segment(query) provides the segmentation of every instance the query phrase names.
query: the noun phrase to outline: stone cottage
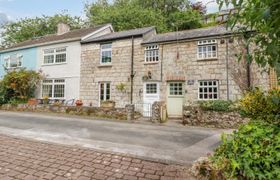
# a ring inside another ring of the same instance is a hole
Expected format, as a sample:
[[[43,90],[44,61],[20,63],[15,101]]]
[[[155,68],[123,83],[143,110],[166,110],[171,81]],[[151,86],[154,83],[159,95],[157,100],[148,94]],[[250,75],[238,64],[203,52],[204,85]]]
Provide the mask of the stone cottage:
[[[136,108],[140,108],[145,116],[151,116],[150,107],[156,101],[164,101],[167,105],[167,112],[170,117],[182,117],[182,110],[183,105],[200,100],[237,100],[241,95],[243,90],[249,87],[258,86],[266,90],[269,88],[269,81],[268,74],[263,72],[254,64],[248,64],[242,61],[238,63],[237,55],[246,50],[240,38],[234,36],[232,32],[227,30],[223,25],[218,26],[161,34],[157,34],[154,27],[150,27],[119,32],[114,32],[100,37],[92,38],[82,41],[80,96],[86,105],[100,106],[102,102],[110,100],[116,102],[116,107],[123,107],[127,104],[135,104]]]

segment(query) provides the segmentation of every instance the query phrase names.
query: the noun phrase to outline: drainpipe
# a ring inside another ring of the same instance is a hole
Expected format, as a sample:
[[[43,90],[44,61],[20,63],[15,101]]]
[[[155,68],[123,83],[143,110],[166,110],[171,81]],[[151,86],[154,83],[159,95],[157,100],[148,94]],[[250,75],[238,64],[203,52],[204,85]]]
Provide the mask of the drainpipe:
[[[226,37],[226,74],[227,88],[227,99],[229,102],[229,62],[227,61],[229,61],[228,57],[229,53],[228,48],[228,40]]]
[[[130,80],[131,82],[130,93],[131,91],[130,96],[130,104],[133,104],[133,87],[134,71],[134,36],[132,36],[131,42],[132,40],[132,45],[131,60],[131,67]]]
[[[246,66],[247,70],[247,82],[248,90],[250,90],[251,86],[251,70],[250,65],[251,65],[249,57],[250,54],[249,49],[249,44],[247,44],[246,47],[246,59],[247,63],[246,61],[247,67]]]
[[[160,56],[161,60],[160,58],[161,64],[161,82],[163,82],[163,47],[164,45],[163,44],[159,46],[161,46],[161,58]]]

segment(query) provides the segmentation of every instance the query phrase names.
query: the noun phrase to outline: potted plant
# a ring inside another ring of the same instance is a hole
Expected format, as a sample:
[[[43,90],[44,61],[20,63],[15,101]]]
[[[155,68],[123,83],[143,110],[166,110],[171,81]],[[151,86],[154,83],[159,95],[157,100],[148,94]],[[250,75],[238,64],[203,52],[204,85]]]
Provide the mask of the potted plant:
[[[78,100],[75,102],[76,106],[82,106],[83,104],[82,100]]]
[[[48,96],[44,96],[43,99],[43,104],[48,104],[49,102],[49,97]]]
[[[30,98],[28,101],[28,105],[36,105],[37,104],[37,100],[34,98]]]
[[[101,103],[101,107],[106,108],[114,108],[115,106],[115,102],[110,100],[106,100],[108,101],[102,101]]]

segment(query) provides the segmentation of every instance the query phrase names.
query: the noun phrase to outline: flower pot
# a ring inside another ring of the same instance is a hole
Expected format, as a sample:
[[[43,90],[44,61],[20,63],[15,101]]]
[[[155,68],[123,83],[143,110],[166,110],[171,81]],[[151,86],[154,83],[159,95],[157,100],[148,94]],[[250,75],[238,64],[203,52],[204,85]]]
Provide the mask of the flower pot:
[[[28,105],[36,105],[37,104],[37,100],[33,98],[28,100]]]

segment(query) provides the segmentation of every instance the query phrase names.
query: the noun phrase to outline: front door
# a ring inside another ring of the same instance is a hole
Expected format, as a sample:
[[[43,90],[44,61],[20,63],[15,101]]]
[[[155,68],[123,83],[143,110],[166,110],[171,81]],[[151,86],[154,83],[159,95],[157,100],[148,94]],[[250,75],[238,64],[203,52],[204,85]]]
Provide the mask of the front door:
[[[159,90],[159,83],[150,82],[148,83],[144,83],[144,88],[143,86],[144,91],[143,95],[144,95],[143,99],[144,103],[143,108],[143,116],[147,117],[151,117],[152,113],[151,108],[152,110],[152,104],[157,101],[159,101],[160,97]]]
[[[171,82],[169,83],[168,84],[168,88],[167,93],[168,91],[167,104],[167,108],[168,116],[172,118],[180,118],[183,116],[183,112],[184,94],[184,89],[183,87],[184,83],[182,82]]]

